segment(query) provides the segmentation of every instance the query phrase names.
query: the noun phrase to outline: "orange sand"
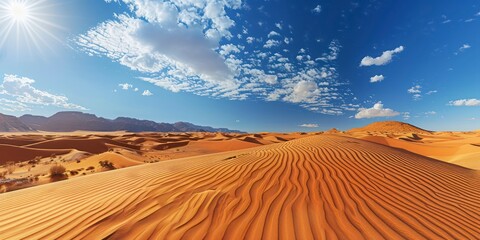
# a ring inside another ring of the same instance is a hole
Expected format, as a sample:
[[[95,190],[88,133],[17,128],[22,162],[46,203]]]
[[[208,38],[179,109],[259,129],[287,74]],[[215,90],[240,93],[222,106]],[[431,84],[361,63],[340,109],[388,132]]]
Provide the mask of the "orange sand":
[[[188,239],[412,239],[477,239],[480,234],[480,176],[479,172],[368,141],[335,135],[318,135],[281,143],[230,152],[165,161],[100,173],[2,194],[0,208],[0,232],[2,239]]]

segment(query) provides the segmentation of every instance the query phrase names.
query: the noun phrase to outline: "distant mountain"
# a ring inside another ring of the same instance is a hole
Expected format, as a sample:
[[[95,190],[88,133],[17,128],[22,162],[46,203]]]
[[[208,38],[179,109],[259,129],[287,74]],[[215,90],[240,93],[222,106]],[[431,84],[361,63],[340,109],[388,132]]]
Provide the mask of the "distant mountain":
[[[48,118],[43,116],[36,116],[28,114],[26,115],[24,115],[18,118],[21,122],[27,125],[33,129],[38,129],[39,127],[47,122]]]
[[[33,118],[31,116],[30,119],[34,121],[28,124],[33,127],[37,130],[45,131],[60,132],[66,132],[78,130],[97,131],[113,131],[117,129],[109,122],[112,120],[108,120],[104,118],[97,117],[96,115],[78,112],[59,112],[45,119],[37,116]],[[35,122],[34,119],[40,120],[39,122]],[[25,117],[23,116],[19,118],[22,120]]]
[[[118,131],[143,132],[147,131],[156,132],[192,132],[196,131],[209,132],[240,132],[240,131],[223,128],[216,128],[205,126],[199,126],[186,122],[178,122],[173,124],[165,123],[159,123],[147,120],[141,120],[133,118],[121,117],[112,120],[95,116],[97,115],[79,112],[68,111],[66,112],[60,112],[48,117],[29,115],[24,115],[18,118],[18,119],[10,115],[9,122],[16,121],[24,126],[23,128],[19,127],[13,127],[5,128],[5,131],[30,131],[34,130],[56,132],[68,132],[80,130],[89,131]],[[7,122],[0,119],[0,127]]]
[[[175,128],[172,124],[164,123],[157,123],[152,121],[146,120],[140,120],[133,118],[120,117],[113,120],[113,121],[117,129],[128,129],[128,131],[136,132],[145,131],[168,132],[178,132],[179,130]]]
[[[24,123],[14,116],[12,116],[0,114],[0,132],[22,132],[35,131],[30,127]]]
[[[415,126],[407,123],[395,121],[384,121],[380,122],[375,122],[363,127],[359,128],[355,128],[348,131],[349,132],[378,132],[399,133],[411,133],[428,134],[432,133],[432,132]]]
[[[186,122],[178,122],[173,124],[174,127],[182,132],[240,132],[238,131],[233,131],[226,128],[214,128],[207,126],[200,126],[196,125]]]

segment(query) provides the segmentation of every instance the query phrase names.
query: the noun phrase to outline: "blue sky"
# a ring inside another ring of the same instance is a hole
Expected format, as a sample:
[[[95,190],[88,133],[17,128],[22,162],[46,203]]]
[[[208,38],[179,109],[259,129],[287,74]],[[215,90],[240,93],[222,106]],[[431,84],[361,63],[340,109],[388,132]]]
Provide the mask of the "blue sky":
[[[252,131],[317,131],[332,128],[347,129],[382,120],[400,120],[433,130],[480,130],[480,4],[476,1],[437,1],[433,4],[419,1],[319,1],[165,0],[64,0],[5,0],[0,5],[0,112],[18,116],[25,114],[51,115],[56,112],[69,110],[89,112],[107,118],[125,116],[164,122],[187,121],[198,124]]]

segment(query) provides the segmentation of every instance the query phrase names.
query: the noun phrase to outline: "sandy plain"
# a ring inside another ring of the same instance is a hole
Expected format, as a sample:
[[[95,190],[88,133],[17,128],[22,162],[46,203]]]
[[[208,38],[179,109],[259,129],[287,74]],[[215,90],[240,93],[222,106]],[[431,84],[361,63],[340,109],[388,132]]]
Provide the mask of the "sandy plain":
[[[478,239],[480,222],[480,132],[432,132],[400,124],[384,123],[377,126],[347,131],[334,131],[311,133],[268,133],[246,134],[206,133],[94,133],[86,132],[64,133],[0,133],[0,162],[5,172],[9,166],[13,173],[7,173],[2,180],[23,179],[22,184],[4,184],[7,192],[0,194],[0,234],[2,239],[218,239]],[[61,165],[66,168],[62,182],[49,176],[50,166]],[[99,161],[109,161],[115,169],[107,169],[99,165]]]

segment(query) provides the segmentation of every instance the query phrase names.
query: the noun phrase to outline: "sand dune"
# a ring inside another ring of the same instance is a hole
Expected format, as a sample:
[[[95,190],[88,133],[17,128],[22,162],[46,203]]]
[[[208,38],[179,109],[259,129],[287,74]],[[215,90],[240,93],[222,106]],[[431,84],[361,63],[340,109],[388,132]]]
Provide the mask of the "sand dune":
[[[6,145],[0,144],[0,164],[4,164],[11,161],[15,162],[19,162],[32,160],[39,156],[42,157],[49,157],[53,155],[66,154],[72,150],[62,149],[37,149],[20,146],[16,146]]]
[[[31,148],[54,149],[69,149],[73,148],[79,150],[97,154],[105,152],[110,148],[116,146],[120,146],[126,148],[135,149],[139,149],[139,147],[134,145],[123,143],[109,139],[101,138],[94,139],[90,138],[80,139],[74,139],[67,138],[63,139],[55,139],[32,144],[26,146]]]
[[[102,239],[203,239],[376,239],[477,239],[480,234],[480,178],[479,172],[363,140],[333,135],[320,135],[251,149],[168,161],[111,171],[3,194],[0,206],[0,232],[3,239]]]
[[[356,136],[362,139],[392,147],[399,148],[418,154],[429,157],[448,162],[472,169],[480,170],[480,148],[474,144],[480,143],[480,134],[462,133],[458,133],[454,134],[450,133],[434,133],[436,134],[426,136],[413,134],[413,137],[403,135],[395,136]]]
[[[393,121],[384,121],[382,122],[375,122],[363,127],[359,128],[355,128],[348,131],[349,132],[377,132],[402,133],[400,132],[409,133],[413,133],[430,134],[431,132],[427,130],[419,128],[410,124],[401,122]]]
[[[37,143],[43,140],[36,139],[22,138],[0,138],[0,144],[11,145],[20,146]]]

